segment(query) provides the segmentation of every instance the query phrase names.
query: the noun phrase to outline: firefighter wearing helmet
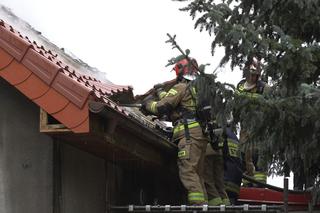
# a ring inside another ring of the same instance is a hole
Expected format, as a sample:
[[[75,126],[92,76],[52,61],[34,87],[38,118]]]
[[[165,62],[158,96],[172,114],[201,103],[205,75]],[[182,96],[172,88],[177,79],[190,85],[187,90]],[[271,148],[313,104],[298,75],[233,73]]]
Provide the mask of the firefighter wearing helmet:
[[[245,76],[246,78],[239,82],[237,88],[239,92],[246,92],[262,94],[265,86],[265,83],[263,82],[259,79],[261,74],[261,65],[259,61],[254,57],[245,67]]]
[[[186,58],[177,62],[173,68],[175,72],[177,77],[177,81],[181,81],[183,79],[189,80],[189,81],[197,79],[196,78],[197,73],[198,75],[198,65],[196,60],[192,58],[190,59],[186,59]]]
[[[206,203],[206,191],[204,186],[203,169],[205,153],[208,141],[207,137],[203,135],[201,127],[196,118],[196,102],[194,98],[195,89],[190,86],[189,82],[195,79],[198,74],[198,66],[196,60],[191,58],[186,58],[177,62],[173,68],[176,74],[177,83],[164,95],[160,93],[159,101],[148,101],[142,104],[144,109],[156,115],[167,115],[174,127],[172,140],[178,145],[177,162],[179,170],[179,175],[180,179],[188,193],[188,202],[192,205],[201,205]]]
[[[249,60],[245,67],[245,78],[238,83],[237,87],[236,94],[242,97],[253,99],[257,98],[263,94],[269,86],[264,82],[260,80],[261,70],[261,63],[255,56],[250,60]],[[267,165],[263,166],[265,168],[260,168],[256,165],[259,159],[257,147],[253,145],[245,151],[244,156],[245,164],[245,168],[247,175],[254,177],[254,179],[263,183],[266,183],[267,177],[266,169]],[[242,123],[241,125],[240,136],[240,145],[246,144],[249,137],[249,135]],[[244,186],[249,183],[244,182]]]

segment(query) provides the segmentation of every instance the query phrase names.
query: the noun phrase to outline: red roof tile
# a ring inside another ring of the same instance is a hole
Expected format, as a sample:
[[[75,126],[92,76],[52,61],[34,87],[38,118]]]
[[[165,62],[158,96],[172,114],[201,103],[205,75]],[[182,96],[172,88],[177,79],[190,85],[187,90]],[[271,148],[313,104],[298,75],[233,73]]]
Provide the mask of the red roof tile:
[[[47,92],[42,96],[34,100],[33,101],[44,109],[47,113],[52,114],[54,114],[62,110],[68,105],[70,101],[63,96],[54,89],[53,88],[49,88],[48,92]]]
[[[23,64],[46,83],[46,84],[51,85],[57,74],[63,68],[61,68],[57,65],[53,63],[45,57],[41,56],[35,51],[31,49],[26,54],[22,61],[22,65]]]
[[[130,114],[124,110],[111,100],[113,96],[124,94],[132,94],[132,88],[129,86],[121,86],[110,83],[102,82],[91,76],[81,73],[62,61],[58,55],[47,49],[43,46],[39,46],[35,41],[31,41],[28,37],[24,37],[11,26],[0,19],[0,76],[14,86],[26,96],[74,132],[89,132],[89,121],[88,100],[91,99],[105,103],[119,112],[127,116]]]
[[[6,24],[1,20],[0,23],[0,36],[1,34],[0,41],[0,46],[3,48],[14,57],[17,61],[21,61],[27,51],[30,47],[31,46],[29,42],[21,38],[23,37],[19,34],[20,33],[15,32],[13,28],[10,26]]]
[[[16,88],[24,93],[28,97],[32,100],[35,100],[41,97],[46,93],[48,92],[49,88],[46,83],[42,81],[35,75],[33,74],[29,77],[23,82],[16,86]]]

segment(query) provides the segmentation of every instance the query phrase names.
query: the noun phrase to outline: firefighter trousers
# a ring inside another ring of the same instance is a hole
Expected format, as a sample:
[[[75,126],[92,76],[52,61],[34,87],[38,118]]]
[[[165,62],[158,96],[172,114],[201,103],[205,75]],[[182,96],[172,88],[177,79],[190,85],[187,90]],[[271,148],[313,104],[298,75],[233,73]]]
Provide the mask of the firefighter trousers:
[[[206,192],[204,183],[203,172],[204,160],[206,148],[208,141],[207,137],[203,136],[201,128],[198,127],[196,128],[189,129],[190,135],[190,139],[188,142],[185,136],[180,139],[178,145],[179,150],[178,155],[178,160],[179,176],[181,181],[188,192],[188,202],[191,204],[204,204],[206,201]]]
[[[208,144],[207,151],[205,158],[204,169],[205,167],[204,173],[204,177],[206,190],[207,194],[207,198],[209,202],[209,205],[217,205],[224,204],[229,205],[230,203],[225,189],[224,180],[224,173],[223,160],[222,156],[219,152],[215,151],[211,148],[210,144]]]

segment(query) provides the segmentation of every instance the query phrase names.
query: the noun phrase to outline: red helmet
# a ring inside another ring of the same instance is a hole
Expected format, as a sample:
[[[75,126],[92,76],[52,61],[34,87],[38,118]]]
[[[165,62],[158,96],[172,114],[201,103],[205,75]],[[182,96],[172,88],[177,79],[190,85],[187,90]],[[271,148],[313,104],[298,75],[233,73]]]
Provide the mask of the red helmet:
[[[192,58],[189,60],[185,58],[177,62],[173,69],[175,70],[177,78],[178,77],[182,77],[188,80],[194,80],[196,77],[198,70],[198,65],[196,60]]]

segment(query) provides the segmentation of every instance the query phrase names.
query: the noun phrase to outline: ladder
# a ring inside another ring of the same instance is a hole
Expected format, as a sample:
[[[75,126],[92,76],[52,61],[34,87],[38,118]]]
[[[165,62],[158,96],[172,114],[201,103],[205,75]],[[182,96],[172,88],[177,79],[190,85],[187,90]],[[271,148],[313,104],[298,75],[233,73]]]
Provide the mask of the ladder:
[[[112,206],[111,208],[112,212],[141,212],[145,213],[152,212],[190,212],[194,213],[199,212],[248,212],[252,213],[257,212],[272,212],[276,213],[283,212],[284,206],[282,205],[268,205],[264,204],[260,205],[253,205],[245,204],[243,205],[235,205],[225,206],[227,205],[214,206],[202,205],[198,206],[182,205],[178,206],[164,205],[148,205],[140,206],[136,205],[118,206]]]

